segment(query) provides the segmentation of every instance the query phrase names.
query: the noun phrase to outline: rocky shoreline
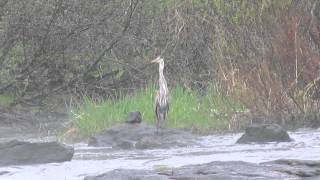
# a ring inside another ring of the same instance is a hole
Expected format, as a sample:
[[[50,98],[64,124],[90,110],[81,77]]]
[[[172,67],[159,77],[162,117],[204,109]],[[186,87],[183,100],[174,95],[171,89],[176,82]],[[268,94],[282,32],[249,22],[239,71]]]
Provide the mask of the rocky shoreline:
[[[157,170],[145,170],[123,169],[118,169],[95,176],[89,176],[85,177],[85,180],[144,180],[150,179],[155,180],[210,180],[214,179],[225,180],[246,180],[261,179],[265,180],[302,179],[300,178],[316,179],[320,178],[320,161],[285,160],[278,160],[269,162],[257,164],[239,161],[220,162],[218,161],[204,164],[183,166],[179,168],[168,168]]]
[[[213,161],[214,162],[192,165],[187,165],[176,168],[166,167],[153,168],[152,170],[145,169],[118,169],[102,171],[95,175],[83,175],[86,180],[118,179],[125,180],[144,180],[151,179],[155,180],[178,179],[199,179],[203,180],[216,179],[237,179],[241,180],[262,179],[299,179],[303,178],[312,179],[320,179],[320,161],[287,159],[282,159],[258,164],[241,161]],[[73,156],[75,149],[71,146],[65,145],[58,142],[35,142],[21,141],[21,139],[28,139],[28,134],[34,137],[39,135],[38,128],[42,126],[39,123],[48,125],[43,129],[56,129],[57,126],[62,127],[62,120],[55,122],[56,118],[52,117],[48,120],[42,121],[31,115],[16,114],[12,117],[9,113],[5,112],[0,115],[0,136],[0,162],[0,166],[19,166],[36,164],[57,163],[68,161],[73,161]],[[189,132],[167,128],[163,130],[163,135],[155,134],[156,128],[152,125],[142,123],[138,112],[134,114],[138,119],[132,118],[125,123],[117,125],[106,130],[96,134],[89,139],[88,146],[97,147],[111,147],[111,151],[140,151],[157,149],[184,148],[198,146],[200,135],[195,135]],[[289,137],[288,133],[278,125],[272,124],[261,124],[259,125],[252,125],[247,127],[244,134],[238,139],[238,143],[247,145],[272,142],[287,142],[294,141],[294,138]],[[6,170],[0,171],[0,177],[12,173]]]

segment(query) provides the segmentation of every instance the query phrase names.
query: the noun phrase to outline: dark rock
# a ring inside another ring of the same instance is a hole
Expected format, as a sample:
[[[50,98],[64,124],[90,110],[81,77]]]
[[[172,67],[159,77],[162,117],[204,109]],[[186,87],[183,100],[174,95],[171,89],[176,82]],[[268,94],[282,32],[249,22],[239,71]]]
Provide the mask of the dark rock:
[[[319,177],[320,169],[318,161],[281,160],[280,160],[278,161],[274,161],[258,164],[238,161],[220,162],[214,162],[197,165],[189,165],[178,168],[169,168],[150,171],[151,170],[134,170],[118,169],[96,176],[87,177],[86,180],[102,180],[107,179],[114,180],[118,179],[125,180],[146,180],[144,179],[163,180],[173,179],[178,180],[210,180],[214,179],[221,180],[229,180],[233,179],[242,180],[251,180],[255,179],[264,180],[274,179],[272,180],[293,179],[298,179],[307,177],[310,179],[315,179]]]
[[[178,169],[173,170],[171,177],[173,179],[219,179],[227,180],[236,179],[242,180],[253,179],[283,179],[283,176],[272,173],[272,170],[267,167],[252,163],[237,161],[222,162],[216,161],[218,162],[214,162],[198,165],[190,165],[184,166]]]
[[[91,137],[88,144],[90,146],[106,146],[111,147],[115,149],[145,149],[164,148],[168,148],[188,146],[195,144],[196,137],[190,133],[182,131],[171,129],[162,129],[162,136],[155,134],[156,130],[155,126],[139,123],[141,124],[123,124],[117,125],[111,128],[97,134]]]
[[[273,168],[277,171],[282,172],[304,178],[309,177],[316,177],[320,176],[320,161],[302,160],[282,159],[278,160],[277,160],[265,163],[266,164],[271,164]]]
[[[75,150],[71,147],[55,142],[32,143],[14,140],[0,144],[0,166],[19,165],[46,163],[70,161],[72,158]]]
[[[133,111],[135,112],[130,112],[128,113],[128,117],[126,122],[132,124],[137,123],[141,123],[142,121],[141,113],[138,111]]]
[[[162,175],[160,175],[151,171],[145,170],[131,170],[117,169],[112,171],[96,176],[86,177],[85,180],[169,180],[166,176]]]
[[[291,140],[288,134],[281,126],[274,124],[263,124],[259,125],[252,125],[246,128],[245,132],[237,141],[237,143],[250,143],[254,142],[257,143],[276,142],[287,142],[291,141]]]
[[[0,176],[3,175],[11,173],[8,171],[0,171]]]

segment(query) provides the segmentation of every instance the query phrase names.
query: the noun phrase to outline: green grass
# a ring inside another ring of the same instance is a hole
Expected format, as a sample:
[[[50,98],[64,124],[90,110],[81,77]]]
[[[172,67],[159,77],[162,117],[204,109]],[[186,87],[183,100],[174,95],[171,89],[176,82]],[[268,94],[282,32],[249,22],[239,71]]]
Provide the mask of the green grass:
[[[12,103],[14,102],[14,97],[9,95],[0,95],[0,106],[8,106]]]
[[[143,119],[148,122],[152,122],[154,118],[153,107],[153,97],[154,99],[155,86],[151,85],[145,89],[138,92],[133,95],[128,95],[121,98],[118,101],[106,100],[102,102],[93,102],[89,97],[84,97],[82,104],[75,107],[71,110],[71,115],[74,123],[76,127],[82,135],[86,136],[90,135],[95,132],[102,130],[115,124],[126,120],[128,112],[136,110],[139,110],[142,114]]]
[[[195,130],[200,132],[205,131],[226,129],[228,125],[228,120],[231,114],[236,111],[243,110],[243,106],[238,103],[232,101],[228,98],[220,94],[213,86],[209,88],[206,96],[199,96],[196,92],[182,88],[181,86],[176,86],[170,90],[171,99],[167,125],[168,127]],[[154,95],[156,91],[156,85],[149,85],[148,87],[131,95],[124,96],[116,101],[107,100],[100,102],[93,102],[89,97],[84,97],[83,102],[79,105],[71,110],[71,116],[76,127],[82,135],[87,136],[91,135],[92,133],[100,131],[113,125],[120,122],[125,122],[128,112],[136,110],[140,111],[142,114],[143,121],[147,123],[154,123],[155,119],[154,108]]]

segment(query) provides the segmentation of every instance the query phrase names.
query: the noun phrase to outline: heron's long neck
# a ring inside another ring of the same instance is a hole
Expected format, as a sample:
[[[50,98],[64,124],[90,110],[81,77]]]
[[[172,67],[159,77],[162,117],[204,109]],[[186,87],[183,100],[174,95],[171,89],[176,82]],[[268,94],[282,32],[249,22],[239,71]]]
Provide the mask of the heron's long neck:
[[[159,68],[159,85],[160,93],[167,94],[168,90],[167,89],[167,83],[164,76],[163,71],[164,67],[160,65]]]

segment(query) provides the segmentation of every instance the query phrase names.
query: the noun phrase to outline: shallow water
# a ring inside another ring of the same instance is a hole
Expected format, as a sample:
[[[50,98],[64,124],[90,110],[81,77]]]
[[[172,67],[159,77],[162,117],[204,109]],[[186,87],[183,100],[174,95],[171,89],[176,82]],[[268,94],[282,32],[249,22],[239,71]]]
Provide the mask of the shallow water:
[[[49,179],[56,180],[66,180],[83,179],[83,176],[100,174],[117,168],[138,169],[153,169],[165,167],[177,167],[185,165],[206,163],[214,161],[241,161],[257,163],[284,158],[289,159],[320,160],[320,129],[316,130],[305,129],[289,133],[290,137],[295,140],[293,142],[243,145],[235,144],[236,141],[242,134],[234,134],[205,136],[200,138],[199,143],[200,145],[183,148],[147,150],[123,151],[114,151],[109,148],[97,148],[89,147],[84,144],[75,144],[75,154],[73,160],[69,162],[34,165],[30,166],[16,166],[0,168],[1,180],[7,179],[18,180],[30,179],[35,180]],[[4,175],[2,172],[6,172]]]

